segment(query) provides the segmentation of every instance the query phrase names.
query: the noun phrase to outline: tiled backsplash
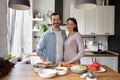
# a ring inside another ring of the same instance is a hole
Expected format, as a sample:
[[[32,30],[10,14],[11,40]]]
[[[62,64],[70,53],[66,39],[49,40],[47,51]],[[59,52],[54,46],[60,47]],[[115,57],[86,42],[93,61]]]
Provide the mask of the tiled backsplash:
[[[89,50],[93,50],[97,51],[98,49],[98,43],[101,43],[103,45],[100,45],[100,49],[103,50],[108,50],[108,43],[107,36],[84,36],[86,37],[83,36],[84,45],[85,45],[85,41],[86,39],[86,44],[87,48],[85,49],[86,51]]]

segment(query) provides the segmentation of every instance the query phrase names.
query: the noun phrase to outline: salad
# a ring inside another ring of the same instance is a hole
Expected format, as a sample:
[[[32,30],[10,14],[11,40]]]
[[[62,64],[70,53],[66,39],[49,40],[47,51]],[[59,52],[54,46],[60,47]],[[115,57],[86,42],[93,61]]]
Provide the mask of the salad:
[[[88,68],[84,65],[75,65],[71,67],[72,69],[77,70],[86,70]]]

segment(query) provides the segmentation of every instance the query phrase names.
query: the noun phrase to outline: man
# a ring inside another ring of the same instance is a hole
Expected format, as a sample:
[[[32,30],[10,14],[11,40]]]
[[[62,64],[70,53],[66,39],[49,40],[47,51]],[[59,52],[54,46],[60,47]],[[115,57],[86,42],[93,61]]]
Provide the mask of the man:
[[[51,20],[51,24],[52,24],[51,28],[50,28],[44,33],[42,35],[39,41],[39,45],[38,43],[37,48],[36,52],[37,50],[37,55],[40,56],[40,57],[43,62],[43,63],[48,64],[57,64],[63,60],[63,43],[66,38],[66,35],[64,31],[60,29],[61,20],[61,16],[57,13],[52,13],[50,18]]]

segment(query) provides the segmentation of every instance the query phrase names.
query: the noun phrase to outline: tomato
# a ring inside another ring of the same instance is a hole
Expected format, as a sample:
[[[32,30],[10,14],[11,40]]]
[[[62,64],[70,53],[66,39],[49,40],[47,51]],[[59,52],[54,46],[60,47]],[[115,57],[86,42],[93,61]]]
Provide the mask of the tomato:
[[[94,65],[98,70],[100,68],[100,64],[97,62],[93,62],[92,65]]]
[[[95,71],[99,70],[100,66],[101,65],[97,62],[93,62],[90,66],[89,64],[89,69]]]
[[[88,66],[89,70],[96,71],[99,69],[92,64]]]

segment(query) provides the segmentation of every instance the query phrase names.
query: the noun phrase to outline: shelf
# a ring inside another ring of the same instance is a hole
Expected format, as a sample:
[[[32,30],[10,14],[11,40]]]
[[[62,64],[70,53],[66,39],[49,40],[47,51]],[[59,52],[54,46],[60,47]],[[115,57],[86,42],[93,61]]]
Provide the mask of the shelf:
[[[43,18],[33,18],[33,21],[43,21]]]
[[[33,32],[38,32],[40,30],[38,29],[32,29]]]

